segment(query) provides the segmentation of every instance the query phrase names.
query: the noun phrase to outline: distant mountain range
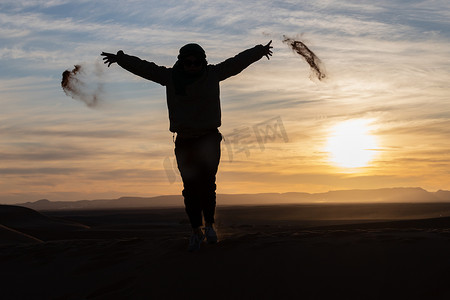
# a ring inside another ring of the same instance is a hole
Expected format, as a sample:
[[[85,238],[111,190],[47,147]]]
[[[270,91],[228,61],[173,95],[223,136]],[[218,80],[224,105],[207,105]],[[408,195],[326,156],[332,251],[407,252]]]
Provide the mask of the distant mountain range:
[[[421,188],[384,188],[380,189],[360,190],[347,190],[331,191],[323,193],[304,193],[300,192],[280,193],[240,194],[217,194],[217,205],[260,205],[283,204],[337,203],[437,203],[450,202],[450,191],[440,190],[436,192],[429,192]],[[35,202],[20,203],[16,205],[42,211],[49,210],[113,209],[157,207],[183,207],[183,199],[181,195],[166,195],[146,198],[140,197],[123,197],[116,199],[86,200],[74,201],[50,201],[46,199],[42,199]]]

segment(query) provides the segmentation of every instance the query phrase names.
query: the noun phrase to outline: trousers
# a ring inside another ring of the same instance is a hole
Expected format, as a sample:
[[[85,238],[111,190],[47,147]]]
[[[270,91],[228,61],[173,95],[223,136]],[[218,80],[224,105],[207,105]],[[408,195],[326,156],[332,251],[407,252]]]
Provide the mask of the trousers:
[[[220,160],[221,152],[220,144],[222,139],[220,132],[217,129],[208,133],[198,137],[187,137],[177,136],[175,143],[175,154],[179,171],[181,175],[183,183],[183,189],[182,194],[184,198],[185,210],[188,216],[192,228],[197,228],[203,225],[203,217],[205,222],[213,224],[215,221],[216,197],[216,176]]]

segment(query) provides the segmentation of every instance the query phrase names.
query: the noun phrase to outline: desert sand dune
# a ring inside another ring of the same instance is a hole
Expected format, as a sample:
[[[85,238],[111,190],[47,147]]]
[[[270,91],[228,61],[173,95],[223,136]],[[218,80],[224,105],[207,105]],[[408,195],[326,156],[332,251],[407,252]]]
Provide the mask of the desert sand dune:
[[[431,299],[449,299],[450,261],[450,217],[401,220],[359,220],[355,217],[347,222],[342,218],[323,220],[328,212],[314,220],[312,215],[306,220],[295,216],[296,206],[266,207],[248,207],[218,208],[218,229],[220,241],[217,245],[204,245],[197,253],[186,252],[189,229],[183,209],[167,209],[52,212],[47,218],[69,219],[73,222],[89,225],[90,229],[74,231],[69,227],[58,235],[41,231],[42,244],[0,245],[0,275],[3,281],[2,299],[173,299]],[[342,216],[358,214],[357,206],[341,209]],[[382,211],[381,206],[377,210],[377,216],[386,216],[392,213]],[[336,210],[331,218],[340,217]],[[362,207],[360,212],[367,212],[367,207]]]
[[[7,227],[1,224],[0,225],[0,246],[5,245],[28,244],[43,243],[43,241],[31,236],[18,231]]]
[[[42,238],[53,234],[62,237],[67,233],[73,231],[86,230],[90,227],[79,223],[55,217],[50,217],[28,208],[18,206],[6,205],[0,205],[0,224],[6,227],[38,239],[46,239]]]

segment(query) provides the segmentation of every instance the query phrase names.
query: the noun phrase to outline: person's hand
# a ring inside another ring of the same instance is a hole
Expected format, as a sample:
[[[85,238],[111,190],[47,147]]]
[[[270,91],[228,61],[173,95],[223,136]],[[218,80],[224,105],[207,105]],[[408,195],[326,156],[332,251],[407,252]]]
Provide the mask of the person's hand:
[[[272,56],[272,52],[273,53],[271,49],[274,47],[271,46],[272,40],[270,40],[270,42],[266,45],[264,47],[264,56],[266,56],[268,60],[270,60],[270,56]]]
[[[104,56],[103,61],[104,59],[104,64],[108,64],[108,67],[110,67],[110,65],[117,62],[117,55],[115,54],[103,52],[102,51],[101,56]]]

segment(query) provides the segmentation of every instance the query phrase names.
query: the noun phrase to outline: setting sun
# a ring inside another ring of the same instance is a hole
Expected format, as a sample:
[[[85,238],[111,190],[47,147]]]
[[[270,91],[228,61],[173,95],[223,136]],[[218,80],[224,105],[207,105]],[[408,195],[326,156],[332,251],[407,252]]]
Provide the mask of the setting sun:
[[[376,139],[370,132],[369,120],[361,119],[351,120],[342,122],[334,126],[332,129],[326,145],[326,150],[329,154],[330,161],[339,166],[346,168],[357,168],[367,166],[374,157],[375,152],[374,151],[377,146]]]

